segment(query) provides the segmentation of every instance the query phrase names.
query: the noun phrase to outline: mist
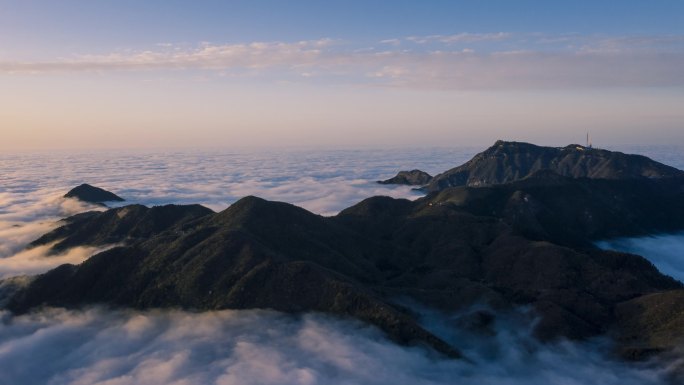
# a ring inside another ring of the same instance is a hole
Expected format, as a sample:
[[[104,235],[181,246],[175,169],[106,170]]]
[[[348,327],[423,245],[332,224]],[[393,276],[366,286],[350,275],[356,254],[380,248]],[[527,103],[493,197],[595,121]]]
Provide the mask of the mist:
[[[602,248],[637,254],[643,256],[655,265],[659,271],[684,283],[684,233],[677,233],[675,234],[664,234],[646,237],[626,238],[620,238],[598,242],[596,245]]]
[[[468,360],[447,359],[420,347],[403,347],[390,342],[379,330],[358,321],[334,318],[320,314],[288,315],[266,310],[204,312],[162,311],[133,312],[92,308],[79,311],[48,309],[22,316],[2,313],[0,330],[0,383],[69,385],[186,384],[397,384],[519,384],[532,385],[601,383],[606,385],[663,384],[667,373],[644,366],[627,365],[607,358],[600,352],[605,342],[540,344],[531,337],[527,326],[520,326],[503,317],[494,324],[490,333],[483,335],[464,329],[455,330],[454,319],[432,313],[430,323],[448,325],[463,342]]]

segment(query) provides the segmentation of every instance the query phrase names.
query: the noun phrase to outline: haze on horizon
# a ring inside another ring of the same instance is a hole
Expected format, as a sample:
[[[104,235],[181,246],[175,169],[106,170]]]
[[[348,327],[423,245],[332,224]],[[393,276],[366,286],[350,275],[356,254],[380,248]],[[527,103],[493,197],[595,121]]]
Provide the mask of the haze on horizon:
[[[547,144],[580,143],[589,130],[596,144],[684,144],[684,2],[675,1],[577,1],[564,4],[534,1],[362,1],[328,2],[304,1],[106,1],[0,1],[0,151],[27,149],[187,147],[277,147],[282,146],[353,147],[490,145],[495,139],[521,140]]]

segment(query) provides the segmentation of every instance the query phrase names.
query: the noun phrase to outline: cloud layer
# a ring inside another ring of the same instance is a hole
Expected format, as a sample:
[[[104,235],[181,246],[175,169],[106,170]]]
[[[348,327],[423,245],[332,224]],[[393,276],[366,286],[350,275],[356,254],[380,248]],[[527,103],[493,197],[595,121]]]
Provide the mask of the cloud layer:
[[[315,314],[292,316],[269,311],[228,311],[193,313],[172,310],[140,312],[92,308],[79,311],[48,309],[18,317],[2,311],[0,317],[0,383],[65,385],[192,384],[454,384],[594,384],[662,384],[668,373],[647,365],[626,364],[606,358],[610,348],[606,341],[542,345],[530,336],[531,319],[524,313],[498,316],[493,326],[484,331],[468,327],[467,315],[446,315],[419,308],[424,326],[464,351],[469,361],[446,360],[419,347],[401,347],[387,340],[379,331],[359,322]],[[379,194],[413,198],[420,196],[408,188],[376,185],[373,181],[391,176],[400,169],[421,168],[433,174],[468,160],[478,149],[419,149],[421,150],[245,153],[237,152],[163,152],[0,155],[0,277],[38,273],[65,262],[78,263],[99,250],[88,248],[71,249],[61,256],[46,256],[47,247],[23,250],[26,244],[57,224],[58,218],[95,207],[59,197],[72,187],[85,181],[108,189],[128,199],[128,203],[158,204],[173,203],[202,203],[219,211],[247,193],[294,203],[322,214],[331,214],[366,197]],[[643,245],[645,254],[654,249],[651,243]],[[0,285],[0,294],[12,288]],[[682,243],[673,245],[684,250]]]
[[[677,234],[665,234],[646,237],[628,238],[622,238],[598,242],[597,245],[602,248],[621,251],[640,255],[646,258],[656,266],[659,271],[684,283],[684,233]]]
[[[120,205],[138,203],[146,205],[177,204],[202,204],[216,211],[223,210],[238,199],[250,195],[296,204],[318,214],[331,215],[370,196],[381,195],[412,199],[423,195],[405,186],[378,185],[375,181],[392,177],[398,170],[423,169],[433,175],[465,162],[481,149],[465,147],[450,149],[440,148],[379,150],[297,151],[248,152],[232,151],[173,151],[28,154],[0,154],[0,278],[16,274],[35,274],[65,262],[77,263],[99,250],[93,249],[73,250],[64,255],[47,257],[45,248],[23,251],[27,244],[59,225],[59,220],[75,213],[103,208],[60,197],[68,190],[82,183],[89,183],[112,191],[128,200]],[[669,163],[684,168],[678,148],[666,153],[660,148],[640,148],[638,152],[663,158]]]
[[[112,191],[128,200],[122,204],[141,203],[146,205],[196,203],[205,205],[215,210],[222,210],[237,199],[250,195],[297,204],[318,214],[333,214],[365,198],[375,195],[415,198],[421,195],[407,187],[378,185],[375,181],[391,177],[400,170],[420,168],[432,173],[443,171],[472,157],[480,148],[440,149],[421,149],[310,151],[305,150],[247,151],[182,151],[116,152],[28,155],[1,155],[0,173],[4,179],[0,194],[0,221],[33,221],[43,218],[61,218],[72,202],[59,199],[66,191],[82,183],[89,183]]]
[[[358,46],[350,42],[326,39],[291,42],[255,42],[232,44],[203,43],[194,47],[164,44],[146,51],[124,51],[98,55],[88,54],[53,60],[26,62],[0,61],[0,73],[40,73],[94,71],[206,70],[225,76],[245,76],[304,81],[340,79],[346,83],[413,88],[472,90],[477,89],[529,89],[595,87],[652,87],[684,85],[684,36],[624,36],[612,37],[569,35],[552,36],[497,32],[493,33],[463,33],[386,39],[370,46]]]
[[[493,336],[473,336],[471,354],[471,362],[440,358],[420,348],[401,347],[386,340],[378,330],[350,320],[340,320],[317,314],[291,316],[269,311],[225,311],[196,314],[176,311],[132,312],[96,310],[75,311],[49,309],[42,312],[18,317],[3,314],[0,331],[0,383],[65,385],[227,384],[300,384],[304,385],[319,384],[484,384],[567,385],[592,383],[629,385],[662,384],[663,374],[655,370],[610,361],[596,351],[597,344],[573,344],[541,345],[533,340],[526,331],[501,323]]]
[[[86,247],[71,249],[60,255],[49,255],[47,246],[24,250],[30,242],[60,225],[59,219],[84,211],[104,209],[97,206],[62,197],[68,190],[82,183],[88,183],[111,190],[128,200],[117,205],[137,203],[148,205],[200,203],[219,212],[238,199],[250,195],[297,204],[318,214],[331,215],[370,196],[383,195],[414,199],[422,195],[404,186],[387,186],[376,184],[375,180],[388,178],[400,170],[418,166],[434,172],[448,168],[454,162],[460,163],[473,155],[474,149],[450,150],[422,150],[406,151],[343,151],[321,152],[298,151],[262,152],[251,153],[219,151],[198,153],[190,151],[169,152],[103,153],[12,155],[0,155],[0,278],[26,274],[38,274],[64,263],[78,264],[103,249]]]

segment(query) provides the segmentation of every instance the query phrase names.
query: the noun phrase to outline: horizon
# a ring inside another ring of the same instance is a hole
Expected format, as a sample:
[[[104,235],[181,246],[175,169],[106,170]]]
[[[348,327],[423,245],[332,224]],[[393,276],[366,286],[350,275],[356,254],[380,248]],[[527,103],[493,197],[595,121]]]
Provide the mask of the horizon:
[[[325,3],[261,1],[203,2],[201,6],[180,1],[164,2],[103,1],[86,5],[74,0],[59,3],[0,1],[0,121],[3,137],[0,150],[47,150],[161,148],[168,149],[379,148],[483,146],[500,139],[551,145],[581,143],[588,130],[596,146],[655,145],[684,145],[684,3],[674,1],[576,2],[572,4],[442,1],[432,3],[363,1]]]
[[[305,145],[283,145],[273,144],[233,146],[219,145],[199,145],[189,146],[180,144],[176,145],[148,145],[121,147],[112,146],[108,147],[104,146],[38,147],[19,147],[3,149],[4,155],[8,155],[91,154],[115,154],[200,153],[226,153],[245,154],[252,153],[257,154],[275,152],[294,154],[312,152],[336,152],[409,151],[426,151],[469,150],[480,152],[492,147],[498,141],[532,144],[540,147],[561,148],[569,146],[578,146],[587,147],[584,142],[578,140],[567,142],[514,140],[499,138],[487,143],[453,144],[425,144],[421,145],[401,144],[386,145],[374,144],[318,145],[313,144]],[[653,143],[618,142],[614,143],[592,143],[590,148],[610,151],[644,155],[641,150],[672,150],[684,148],[684,143]]]

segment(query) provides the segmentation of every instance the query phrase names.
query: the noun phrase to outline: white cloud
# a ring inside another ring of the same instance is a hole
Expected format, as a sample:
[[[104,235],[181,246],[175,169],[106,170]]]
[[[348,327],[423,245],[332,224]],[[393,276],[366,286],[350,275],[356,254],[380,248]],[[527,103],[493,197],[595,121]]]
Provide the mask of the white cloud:
[[[209,43],[202,43],[197,48],[187,49],[164,45],[160,49],[135,52],[120,52],[103,55],[80,55],[73,58],[49,62],[0,62],[0,70],[7,72],[22,72],[83,71],[132,70],[175,69],[220,69],[233,68],[260,69],[281,66],[290,67],[312,66],[325,49],[334,42],[328,39],[289,43],[281,42],[256,42],[240,44],[217,45]]]
[[[83,260],[73,256],[64,256],[52,258],[41,258],[46,255],[46,250],[40,249],[35,249],[30,252],[22,251],[30,242],[60,225],[58,220],[77,213],[92,210],[102,210],[101,207],[78,201],[60,197],[67,191],[59,192],[52,189],[39,187],[39,181],[31,188],[27,186],[25,178],[14,183],[10,178],[11,174],[6,174],[7,180],[4,187],[5,191],[0,191],[0,237],[0,278],[16,274],[30,274],[44,271],[63,263]],[[18,168],[13,171],[18,172]]]
[[[404,49],[400,39],[389,39],[381,41],[383,48],[358,50],[350,44],[326,39],[295,42],[256,42],[240,44],[219,44],[205,43],[193,48],[163,46],[141,52],[120,52],[103,55],[82,55],[68,59],[38,62],[0,62],[0,71],[7,74],[91,71],[112,71],[199,70],[214,72],[218,76],[269,76],[278,80],[307,79],[302,74],[317,74],[308,81],[339,77],[346,82],[414,88],[461,89],[533,89],[546,88],[684,86],[684,37],[678,35],[654,37],[538,36],[519,36],[504,32],[479,34],[467,33],[411,37],[402,40],[415,43],[412,50]],[[403,68],[401,75],[379,76],[388,68]],[[505,43],[506,50],[479,47],[490,43]],[[426,51],[424,45],[429,43],[436,51]]]
[[[379,331],[359,322],[337,319],[317,314],[293,316],[262,310],[191,313],[176,311],[131,312],[94,309],[75,311],[50,309],[18,318],[3,313],[0,331],[0,383],[65,385],[238,384],[370,384],[478,384],[537,385],[601,383],[607,385],[663,384],[665,374],[653,369],[611,361],[596,350],[602,345],[595,343],[577,344],[565,342],[557,344],[543,345],[535,341],[528,332],[502,320],[493,336],[471,335],[470,362],[440,358],[420,348],[401,347],[385,339]]]
[[[684,36],[674,35],[667,35],[665,36],[636,36],[614,37],[596,37],[574,40],[570,40],[570,43],[578,47],[579,52],[611,54],[662,53],[682,52],[684,49]]]
[[[11,256],[0,258],[0,279],[2,279],[16,276],[40,274],[64,264],[79,264],[93,255],[106,250],[113,246],[103,247],[75,247],[58,254],[51,254],[50,251],[51,244],[23,250]]]
[[[391,45],[393,46],[397,46],[401,45],[401,39],[398,39],[394,38],[392,39],[388,39],[382,40],[378,43]]]
[[[42,273],[65,263],[78,264],[93,255],[107,248],[77,247],[56,255],[51,255],[49,251],[49,245],[29,249],[25,247],[33,240],[61,225],[59,219],[81,212],[92,210],[103,210],[103,207],[96,206],[73,199],[68,199],[60,197],[67,191],[59,193],[52,189],[36,187],[33,191],[28,190],[25,178],[20,188],[9,181],[4,187],[11,191],[14,187],[20,190],[16,192],[0,192],[0,223],[0,279],[21,275]]]
[[[447,35],[410,36],[405,39],[409,41],[418,44],[435,43],[451,44],[462,43],[470,43],[492,41],[500,41],[509,39],[514,36],[512,33],[499,32],[497,33],[462,33]]]
[[[628,238],[623,238],[601,241],[596,244],[603,249],[608,249],[631,253],[643,256],[655,265],[659,271],[684,283],[684,233],[676,234],[664,234],[644,237]]]
[[[203,204],[215,210],[221,210],[248,194],[295,204],[319,214],[333,214],[363,199],[375,195],[415,198],[421,195],[409,187],[378,185],[375,181],[393,176],[400,170],[418,167],[432,173],[440,172],[468,159],[476,152],[475,148],[456,151],[449,149],[417,149],[409,150],[310,151],[304,150],[254,151],[184,151],[116,152],[55,154],[17,159],[10,157],[1,158],[0,171],[6,177],[0,193],[4,213],[0,214],[0,224],[4,220],[9,228],[16,223],[52,222],[67,215],[97,207],[89,205],[78,206],[66,209],[71,204],[80,204],[76,201],[57,198],[81,183],[88,183],[110,190],[126,199],[122,204],[139,203],[148,205],[171,204]],[[33,235],[40,235],[42,228],[23,238],[27,243]]]

